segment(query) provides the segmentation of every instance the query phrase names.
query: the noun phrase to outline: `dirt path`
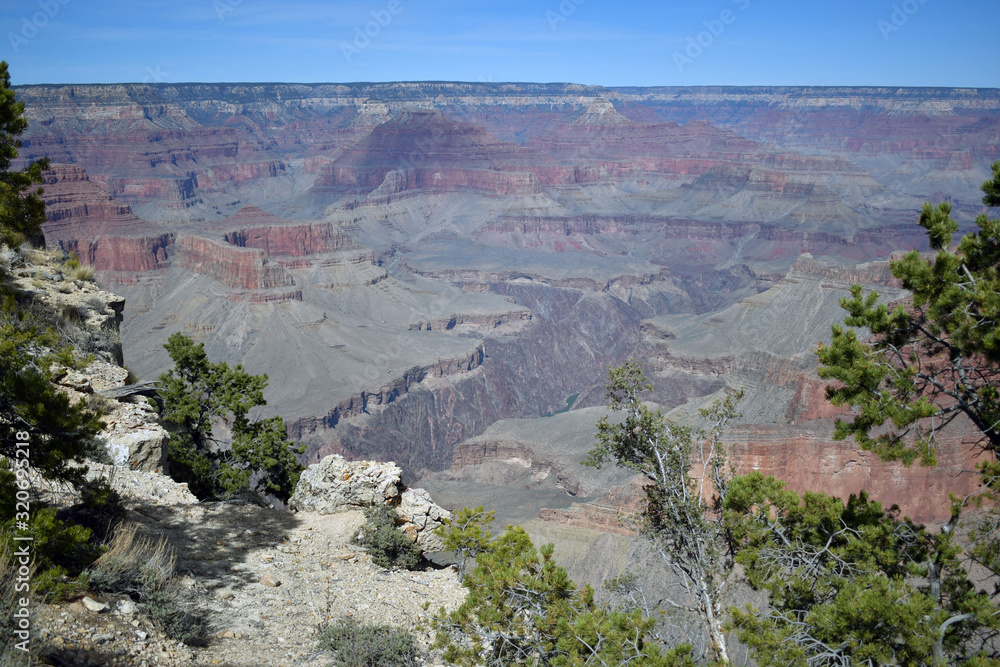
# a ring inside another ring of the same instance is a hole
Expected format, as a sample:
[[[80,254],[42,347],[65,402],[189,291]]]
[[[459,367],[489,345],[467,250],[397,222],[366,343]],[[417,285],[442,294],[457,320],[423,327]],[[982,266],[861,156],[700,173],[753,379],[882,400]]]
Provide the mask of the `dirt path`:
[[[164,536],[177,553],[177,587],[182,605],[202,615],[205,646],[185,646],[164,637],[140,613],[122,614],[121,599],[101,598],[110,608],[98,614],[85,608],[81,601],[41,607],[36,622],[44,641],[52,647],[53,665],[209,665],[240,666],[330,664],[330,658],[316,649],[318,627],[344,616],[369,624],[390,624],[415,630],[424,645],[431,639],[425,628],[427,617],[442,606],[450,609],[459,605],[465,596],[453,570],[389,571],[373,565],[363,550],[349,542],[364,518],[360,510],[331,515],[296,513],[228,503],[187,503],[167,505],[143,504],[135,506],[129,518],[140,526],[140,532],[155,537]]]

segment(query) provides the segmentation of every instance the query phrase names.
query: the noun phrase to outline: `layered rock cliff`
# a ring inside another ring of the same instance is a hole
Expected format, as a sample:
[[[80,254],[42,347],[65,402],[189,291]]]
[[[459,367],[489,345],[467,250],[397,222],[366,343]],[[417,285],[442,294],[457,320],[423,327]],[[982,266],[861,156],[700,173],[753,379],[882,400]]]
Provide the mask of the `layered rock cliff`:
[[[976,189],[998,149],[999,95],[994,91],[929,89],[605,88],[570,85],[403,83],[394,84],[264,85],[38,86],[17,89],[32,115],[23,156],[49,155],[66,164],[49,175],[49,244],[76,252],[128,300],[124,330],[131,368],[153,377],[167,364],[160,344],[175,330],[203,340],[211,355],[271,375],[270,407],[284,415],[315,457],[327,452],[399,460],[406,474],[452,467],[455,451],[502,419],[530,419],[560,411],[574,397],[570,412],[601,404],[604,367],[639,356],[655,377],[655,400],[668,407],[736,385],[753,387],[757,399],[746,404],[747,425],[782,426],[815,436],[832,414],[810,365],[812,348],[841,316],[835,300],[852,279],[892,292],[883,267],[843,268],[923,244],[923,231],[912,223],[924,199],[949,195],[962,225],[980,210]],[[583,493],[567,475],[571,465],[533,454],[563,483],[545,493]]]

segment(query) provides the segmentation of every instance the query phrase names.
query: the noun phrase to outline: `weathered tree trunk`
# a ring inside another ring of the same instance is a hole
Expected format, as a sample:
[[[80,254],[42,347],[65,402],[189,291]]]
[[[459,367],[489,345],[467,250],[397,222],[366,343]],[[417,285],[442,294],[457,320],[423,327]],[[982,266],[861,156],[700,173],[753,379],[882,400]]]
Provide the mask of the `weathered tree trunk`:
[[[729,664],[730,660],[728,656],[724,632],[723,632],[721,620],[716,613],[714,605],[707,592],[703,588],[702,599],[702,603],[705,610],[705,618],[709,631],[709,636],[713,650],[720,661],[724,664]]]

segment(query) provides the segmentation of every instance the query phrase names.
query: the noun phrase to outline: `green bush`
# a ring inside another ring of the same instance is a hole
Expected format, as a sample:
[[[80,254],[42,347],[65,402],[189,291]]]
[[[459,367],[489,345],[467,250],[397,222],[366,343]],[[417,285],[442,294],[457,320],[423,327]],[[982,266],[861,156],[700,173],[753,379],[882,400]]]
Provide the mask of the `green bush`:
[[[26,460],[29,467],[47,479],[79,485],[84,481],[85,467],[80,465],[84,459],[96,453],[101,447],[96,435],[102,426],[100,418],[89,409],[84,401],[74,403],[54,386],[51,380],[60,368],[75,368],[87,365],[88,360],[78,358],[57,325],[47,323],[52,314],[37,308],[23,307],[13,298],[0,296],[0,422],[0,454],[10,460]],[[31,443],[30,449],[19,451],[18,443]],[[13,481],[11,477],[3,481],[9,485]],[[29,459],[23,459],[26,450],[29,455]]]
[[[651,635],[655,621],[636,609],[628,611],[611,609],[595,603],[593,590],[588,586],[578,587],[553,559],[554,548],[551,543],[536,550],[523,527],[508,526],[505,532],[488,542],[476,558],[476,566],[461,583],[469,591],[465,601],[458,609],[447,613],[443,607],[432,622],[438,633],[433,648],[442,649],[445,662],[469,666],[508,667],[516,665],[527,667],[566,667],[598,665],[631,665],[635,667],[693,667],[692,646],[686,643],[662,651]]]
[[[145,611],[168,637],[189,645],[197,643],[201,640],[203,623],[202,619],[178,607],[175,597],[166,591],[160,590],[151,594],[144,604]]]
[[[103,544],[111,531],[120,521],[125,511],[119,494],[104,481],[86,482],[80,487],[81,501],[72,507],[61,510],[46,506],[37,498],[31,498],[31,510],[24,529],[19,529],[15,511],[15,485],[13,472],[0,463],[0,508],[11,518],[0,523],[0,548],[15,550],[20,543],[13,539],[18,534],[30,534],[32,538],[32,553],[37,574],[33,580],[33,591],[53,601],[59,601],[84,588],[87,582],[76,579],[103,554]]]
[[[319,641],[319,648],[331,652],[336,664],[348,667],[410,667],[416,665],[419,652],[413,635],[405,629],[389,626],[362,625],[352,619],[342,619],[322,631]]]
[[[79,590],[82,585],[73,580],[101,554],[100,547],[91,541],[92,530],[61,519],[54,508],[42,507],[33,511],[29,518],[27,531],[15,531],[15,520],[11,519],[2,524],[2,547],[12,552],[19,543],[14,541],[14,535],[20,532],[33,536],[32,553],[37,574],[33,579],[34,592],[53,601],[58,601]]]
[[[87,483],[81,488],[81,498],[79,503],[60,513],[60,517],[77,525],[90,529],[92,533],[91,541],[100,544],[106,543],[125,516],[126,512],[121,496],[105,479]]]
[[[359,531],[358,539],[365,547],[375,564],[385,568],[397,567],[413,570],[422,563],[422,549],[397,527],[398,515],[395,509],[386,505],[379,505],[365,510],[367,521]]]

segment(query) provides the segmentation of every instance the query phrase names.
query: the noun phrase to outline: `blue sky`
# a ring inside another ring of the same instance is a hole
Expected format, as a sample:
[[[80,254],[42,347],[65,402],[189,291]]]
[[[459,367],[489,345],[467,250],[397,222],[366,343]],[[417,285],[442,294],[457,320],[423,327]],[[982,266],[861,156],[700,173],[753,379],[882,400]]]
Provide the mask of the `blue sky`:
[[[997,0],[849,0],[706,0],[643,2],[600,0],[291,0],[282,3],[259,0],[111,0],[5,0],[0,7],[0,58],[9,61],[13,83],[186,82],[340,82],[422,80],[568,82],[603,85],[858,85],[1000,87],[1000,68],[995,67]]]

